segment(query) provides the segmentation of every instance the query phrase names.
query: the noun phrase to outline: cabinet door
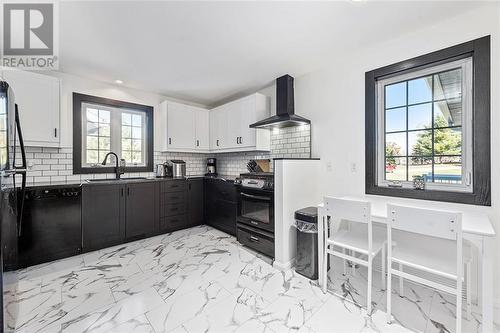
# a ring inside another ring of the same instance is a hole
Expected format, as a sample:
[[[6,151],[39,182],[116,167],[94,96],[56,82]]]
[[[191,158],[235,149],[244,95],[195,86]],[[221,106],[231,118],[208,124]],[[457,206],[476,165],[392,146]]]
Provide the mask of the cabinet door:
[[[188,222],[190,226],[200,225],[204,223],[204,181],[203,177],[198,179],[188,179]]]
[[[54,77],[29,72],[13,70],[7,70],[2,72],[5,79],[13,89],[16,102],[19,107],[20,118],[25,144],[29,146],[36,146],[55,147],[59,146],[60,98],[60,80]]]
[[[233,184],[221,180],[205,179],[205,221],[208,225],[233,235],[236,235],[236,218],[237,212],[236,191]]]
[[[82,193],[82,224],[83,250],[86,252],[100,249],[120,243],[125,237],[123,223],[125,216],[124,185],[112,185],[93,185],[83,186]]]
[[[240,116],[239,121],[240,121],[238,147],[252,147],[256,145],[256,129],[250,128],[249,125],[257,121],[255,107],[255,95],[252,95],[239,101],[238,111]]]
[[[210,138],[209,125],[210,121],[209,118],[210,114],[208,110],[200,109],[195,109],[195,123],[196,143],[195,141],[196,146],[196,150],[206,151],[210,149]]]
[[[177,103],[172,103],[168,102],[167,125],[167,134],[168,132],[167,145],[168,149],[178,150],[180,149],[195,150],[195,129],[194,110],[189,106]]]
[[[127,240],[148,236],[154,233],[155,229],[155,202],[156,198],[155,193],[155,186],[153,182],[142,182],[138,183],[131,183],[126,186],[126,213],[125,234]]]
[[[210,111],[210,139],[211,141],[210,146],[212,150],[217,150],[226,148],[226,140],[227,124],[228,126],[226,115],[226,108],[223,106]]]
[[[227,137],[225,144],[226,144],[225,148],[239,148],[239,138],[241,134],[242,122],[242,117],[240,109],[240,103],[238,100],[227,105],[226,110],[225,116],[227,120]]]

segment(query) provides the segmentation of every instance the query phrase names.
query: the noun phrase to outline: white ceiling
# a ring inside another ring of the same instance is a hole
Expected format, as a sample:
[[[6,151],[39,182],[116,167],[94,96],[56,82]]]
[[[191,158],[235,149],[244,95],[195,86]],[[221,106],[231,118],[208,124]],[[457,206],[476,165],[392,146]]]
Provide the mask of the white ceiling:
[[[128,86],[210,106],[216,105],[232,97],[257,90],[269,84],[277,77],[286,73],[297,76],[310,72],[326,64],[338,54],[359,46],[391,39],[408,31],[414,30],[446,17],[451,17],[481,5],[476,2],[382,2],[360,1],[330,2],[232,2],[87,1],[65,1],[60,3],[60,70],[92,79],[108,82],[120,79]]]

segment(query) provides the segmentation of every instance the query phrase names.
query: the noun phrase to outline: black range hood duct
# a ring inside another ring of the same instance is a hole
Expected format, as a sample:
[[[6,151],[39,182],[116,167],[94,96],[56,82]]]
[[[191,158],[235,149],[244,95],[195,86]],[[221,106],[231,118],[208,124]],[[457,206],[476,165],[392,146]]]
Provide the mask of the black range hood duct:
[[[282,128],[306,124],[310,124],[310,120],[294,114],[294,88],[293,84],[294,78],[289,75],[285,75],[276,79],[276,115],[257,122],[250,125],[250,128]]]

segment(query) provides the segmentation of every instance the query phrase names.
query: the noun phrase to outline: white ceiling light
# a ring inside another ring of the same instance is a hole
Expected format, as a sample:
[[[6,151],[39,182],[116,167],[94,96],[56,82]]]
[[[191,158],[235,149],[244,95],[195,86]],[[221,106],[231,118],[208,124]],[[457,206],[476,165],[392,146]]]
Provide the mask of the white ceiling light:
[[[117,79],[114,81],[116,84],[120,84],[120,85],[124,83],[122,80]]]

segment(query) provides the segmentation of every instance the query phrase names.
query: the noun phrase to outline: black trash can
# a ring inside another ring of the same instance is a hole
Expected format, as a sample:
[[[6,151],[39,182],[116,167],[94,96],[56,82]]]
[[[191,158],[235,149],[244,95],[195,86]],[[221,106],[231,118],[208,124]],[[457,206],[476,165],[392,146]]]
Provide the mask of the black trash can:
[[[297,230],[297,247],[295,263],[295,271],[300,274],[310,279],[314,280],[318,279],[318,230],[317,226],[318,220],[318,211],[317,207],[308,207],[295,211],[295,226]]]

